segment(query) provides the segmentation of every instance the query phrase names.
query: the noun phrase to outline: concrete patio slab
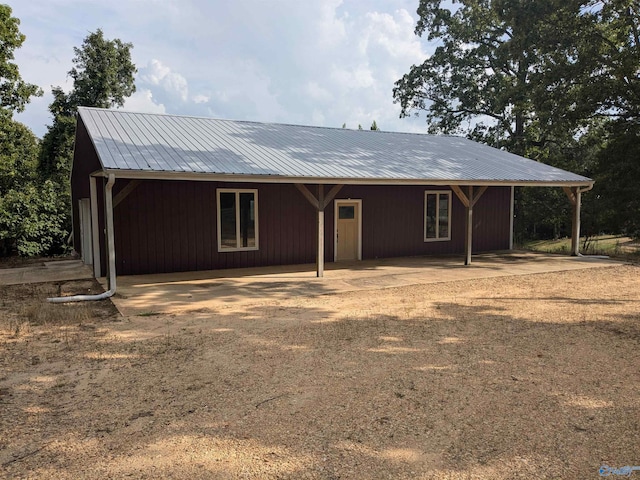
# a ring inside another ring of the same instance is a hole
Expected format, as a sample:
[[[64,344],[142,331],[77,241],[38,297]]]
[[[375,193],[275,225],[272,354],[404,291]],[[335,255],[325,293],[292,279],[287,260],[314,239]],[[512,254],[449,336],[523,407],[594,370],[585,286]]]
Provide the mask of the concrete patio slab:
[[[182,313],[192,311],[220,310],[232,305],[264,304],[279,299],[353,291],[374,289],[515,275],[522,275],[614,266],[624,263],[600,257],[574,257],[526,252],[499,252],[475,255],[471,266],[463,266],[463,257],[416,257],[333,263],[327,264],[324,278],[315,278],[315,265],[303,265],[193,272],[118,277],[117,294],[111,299],[124,316],[155,313]],[[106,289],[106,279],[102,278],[101,282]]]
[[[57,260],[55,261],[47,261],[23,267],[0,269],[0,285],[9,285],[63,281],[80,280],[93,278],[93,273],[91,267],[84,265],[81,260]]]

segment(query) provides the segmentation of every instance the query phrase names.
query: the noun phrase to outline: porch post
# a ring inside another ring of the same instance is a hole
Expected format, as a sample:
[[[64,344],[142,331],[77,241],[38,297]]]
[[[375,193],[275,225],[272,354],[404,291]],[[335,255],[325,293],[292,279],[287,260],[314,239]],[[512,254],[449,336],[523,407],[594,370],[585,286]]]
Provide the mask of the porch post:
[[[318,185],[318,198],[315,198],[311,192],[302,184],[295,184],[295,187],[300,191],[316,210],[317,214],[317,248],[316,261],[317,277],[323,277],[324,271],[324,211],[328,203],[332,201],[343,186],[342,184],[337,184],[329,191],[325,197],[323,184]]]
[[[579,187],[576,187],[573,191],[574,198],[575,200],[572,205],[573,214],[572,231],[571,256],[579,256],[580,227],[581,205],[581,191]]]
[[[510,220],[509,229],[510,233],[509,242],[509,250],[513,250],[514,246],[514,207],[515,197],[514,195],[515,187],[511,185],[510,200]]]
[[[323,277],[324,271],[324,206],[324,185],[318,185],[318,203],[319,207],[317,211],[318,228],[317,257],[317,261],[316,265],[317,269],[317,277]]]
[[[451,188],[466,208],[465,251],[465,265],[471,265],[472,249],[473,217],[473,208],[480,198],[485,192],[489,186],[480,186],[474,196],[474,191],[473,186],[468,186],[468,193],[465,195],[460,186],[456,185],[451,185]]]
[[[473,204],[471,200],[473,197],[473,186],[468,186],[468,194],[467,198],[469,199],[468,205],[466,207],[466,226],[465,249],[465,265],[470,265],[471,263],[472,252],[473,214]]]
[[[580,225],[581,203],[581,194],[585,191],[589,190],[591,187],[587,188],[583,190],[579,187],[563,187],[563,188],[572,205],[572,228],[571,251],[571,256],[579,256]]]

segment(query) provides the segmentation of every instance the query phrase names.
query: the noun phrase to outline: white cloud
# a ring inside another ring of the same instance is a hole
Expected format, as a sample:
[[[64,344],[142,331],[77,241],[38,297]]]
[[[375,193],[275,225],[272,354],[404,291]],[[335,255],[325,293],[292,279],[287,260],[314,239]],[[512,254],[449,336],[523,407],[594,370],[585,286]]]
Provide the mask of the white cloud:
[[[138,89],[132,96],[126,99],[124,107],[126,110],[147,113],[167,113],[165,106],[154,101],[152,92],[148,89]]]
[[[168,66],[164,65],[160,60],[155,59],[151,59],[147,66],[139,70],[139,74],[137,80],[143,85],[147,85],[160,86],[167,94],[176,96],[182,100],[183,102],[187,100],[189,92],[188,83],[184,76],[171,70]]]
[[[425,131],[423,121],[412,119],[398,120],[399,107],[393,104],[392,91],[394,82],[414,64],[422,62],[429,52],[429,46],[414,35],[416,0],[371,0],[364,2],[349,0],[280,0],[276,3],[253,0],[158,0],[152,3],[136,1],[102,2],[87,0],[79,10],[77,0],[30,0],[16,3],[13,14],[22,20],[20,29],[28,36],[24,46],[16,55],[24,78],[49,90],[50,85],[65,86],[66,72],[72,67],[73,46],[80,46],[84,37],[97,28],[103,28],[106,37],[133,43],[132,57],[139,70],[136,81],[138,92],[126,102],[126,109],[184,114],[220,116],[226,118],[332,126],[361,124],[368,127],[374,119],[385,130]],[[46,102],[33,102],[24,118],[37,123],[47,117]],[[31,127],[41,136],[45,126],[36,123]]]
[[[210,101],[211,97],[207,95],[200,94],[193,96],[193,101],[197,104],[207,103]]]
[[[321,87],[316,81],[312,81],[307,84],[306,91],[308,95],[312,100],[322,102],[330,102],[333,98],[332,94],[326,89]]]
[[[329,78],[336,85],[343,89],[361,89],[373,86],[375,83],[372,72],[366,65],[354,66],[348,69],[342,68],[333,64]]]

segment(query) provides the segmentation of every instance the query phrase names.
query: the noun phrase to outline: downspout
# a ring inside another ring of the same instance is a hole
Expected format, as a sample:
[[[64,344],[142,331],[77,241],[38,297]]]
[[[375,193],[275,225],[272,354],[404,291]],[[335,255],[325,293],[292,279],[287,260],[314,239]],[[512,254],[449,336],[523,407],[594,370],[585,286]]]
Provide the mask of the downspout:
[[[79,295],[73,296],[48,298],[47,301],[51,303],[63,303],[102,300],[110,297],[114,295],[116,291],[116,269],[114,233],[113,214],[113,200],[112,189],[115,182],[115,174],[109,174],[105,189],[105,206],[108,256],[109,290],[101,294],[93,295]],[[99,260],[94,258],[94,262]]]

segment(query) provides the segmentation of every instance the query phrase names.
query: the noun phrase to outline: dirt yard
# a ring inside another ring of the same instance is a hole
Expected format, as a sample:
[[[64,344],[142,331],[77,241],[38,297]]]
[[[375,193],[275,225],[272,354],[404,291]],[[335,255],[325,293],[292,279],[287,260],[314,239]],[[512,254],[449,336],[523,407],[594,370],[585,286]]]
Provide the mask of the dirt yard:
[[[640,267],[627,265],[568,272],[475,280],[285,299],[255,298],[252,303],[230,304],[222,311],[193,311],[176,315],[143,314],[122,319],[109,302],[75,305],[49,305],[40,301],[46,296],[99,290],[93,281],[3,287],[0,293],[0,477],[51,479],[107,478],[320,479],[576,479],[597,478],[600,466],[640,466]]]

